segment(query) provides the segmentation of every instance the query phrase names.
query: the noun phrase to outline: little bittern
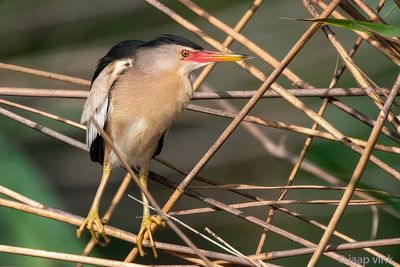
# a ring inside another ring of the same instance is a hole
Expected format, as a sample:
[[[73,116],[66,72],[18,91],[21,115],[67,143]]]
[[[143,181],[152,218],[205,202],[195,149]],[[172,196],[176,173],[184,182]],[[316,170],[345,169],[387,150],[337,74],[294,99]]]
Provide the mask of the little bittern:
[[[81,122],[87,124],[87,144],[90,149],[91,160],[103,164],[103,173],[100,184],[87,217],[76,233],[79,238],[86,227],[98,243],[99,234],[106,244],[109,240],[105,234],[103,224],[99,216],[98,210],[101,197],[111,172],[112,168],[121,164],[115,153],[105,143],[92,122],[92,118],[103,128],[128,163],[139,172],[139,179],[142,185],[147,188],[147,178],[151,159],[160,153],[165,133],[190,100],[192,95],[192,86],[189,76],[192,71],[213,62],[245,60],[248,56],[237,54],[204,50],[201,46],[181,37],[170,35],[165,35],[147,42],[136,40],[129,40],[118,43],[99,61],[92,80],[90,93],[84,106]],[[151,217],[149,207],[144,205],[141,228],[138,235],[138,247],[141,255],[144,255],[142,244],[143,236],[147,231],[155,254],[155,248],[150,227],[153,222],[160,223]],[[148,200],[142,192],[143,202],[147,204]],[[98,233],[93,232],[96,225]]]

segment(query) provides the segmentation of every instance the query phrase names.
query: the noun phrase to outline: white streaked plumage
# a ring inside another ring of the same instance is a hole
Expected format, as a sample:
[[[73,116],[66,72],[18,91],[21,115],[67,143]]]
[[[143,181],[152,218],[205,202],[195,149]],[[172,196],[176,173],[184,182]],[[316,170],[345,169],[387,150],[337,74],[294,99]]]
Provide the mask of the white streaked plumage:
[[[101,71],[97,78],[93,81],[89,95],[85,103],[81,118],[81,123],[87,123],[87,130],[86,141],[89,148],[96,137],[98,133],[97,129],[90,121],[92,116],[102,128],[104,126],[107,116],[108,102],[109,92],[113,84],[119,77],[121,73],[132,67],[133,63],[133,59],[125,59],[116,61],[110,64]]]

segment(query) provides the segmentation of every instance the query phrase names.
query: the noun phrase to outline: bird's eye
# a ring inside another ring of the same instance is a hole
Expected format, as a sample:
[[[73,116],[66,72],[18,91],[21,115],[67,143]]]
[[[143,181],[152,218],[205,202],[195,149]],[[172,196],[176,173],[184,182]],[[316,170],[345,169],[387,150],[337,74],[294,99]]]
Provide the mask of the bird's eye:
[[[188,57],[190,53],[188,50],[182,50],[181,54],[182,54],[183,57]]]

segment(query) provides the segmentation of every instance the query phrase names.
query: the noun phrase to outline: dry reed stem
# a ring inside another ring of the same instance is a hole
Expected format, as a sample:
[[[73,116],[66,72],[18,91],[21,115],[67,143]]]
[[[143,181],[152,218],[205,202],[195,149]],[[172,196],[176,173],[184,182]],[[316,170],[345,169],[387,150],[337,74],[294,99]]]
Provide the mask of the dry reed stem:
[[[314,88],[312,89],[287,89],[290,93],[299,98],[304,97],[330,97],[353,96],[366,96],[365,88]],[[252,97],[256,91],[245,91],[233,90],[231,91],[224,91],[202,92],[195,92],[193,95],[192,100],[207,99],[244,99]],[[261,98],[281,98],[281,96],[274,91],[267,91]],[[390,90],[386,88],[382,88],[382,92],[378,92],[379,95],[383,95],[383,92],[388,92],[389,94]]]
[[[376,206],[371,206],[372,217],[371,234],[370,238],[375,239],[379,223],[378,218],[378,210]],[[335,71],[335,74],[329,86],[330,88],[336,86],[337,83],[347,66],[346,64],[342,64],[341,68]],[[357,39],[352,47],[349,52],[348,56],[351,58],[353,57],[363,41],[362,37],[357,37]],[[318,17],[318,14],[314,7],[311,5],[309,0],[303,2],[303,4],[309,12],[313,17]],[[387,258],[387,257],[371,249],[367,249],[366,251],[382,259]],[[382,9],[385,3],[385,0],[380,0],[375,9],[377,13]],[[308,143],[306,142],[304,146],[305,147],[310,145],[313,137],[309,137],[307,141],[311,141]],[[324,104],[320,107],[324,109],[323,106],[327,104],[326,100],[331,100],[329,99],[324,99]],[[381,132],[385,132],[384,127],[383,127]],[[313,126],[317,127],[316,126],[315,122]],[[376,92],[379,94],[381,91]],[[386,92],[385,94],[386,98],[387,96]],[[390,264],[393,265],[395,264]]]
[[[346,208],[354,191],[358,182],[362,175],[372,151],[375,144],[379,136],[382,127],[388,115],[391,106],[400,88],[400,75],[399,75],[393,87],[391,92],[388,97],[384,106],[377,118],[376,123],[371,132],[370,136],[368,140],[368,144],[365,148],[356,167],[349,183],[344,193],[339,205],[331,219],[327,229],[325,231],[308,265],[311,266],[315,266],[323,252],[330,238]]]
[[[337,186],[315,185],[293,185],[271,186],[252,185],[246,184],[224,184],[222,185],[191,185],[189,189],[199,189],[203,190],[216,189],[223,189],[228,190],[232,189],[239,190],[280,190],[284,189],[297,190],[329,190],[342,191],[346,190],[346,186]],[[385,191],[381,190],[372,189],[356,188],[355,191],[379,194],[383,196],[392,196],[400,199],[400,194],[391,194]]]
[[[181,253],[173,252],[167,252],[171,255],[175,256],[192,263],[197,264],[194,266],[205,266],[204,262],[201,260],[190,255],[185,254]],[[217,267],[221,267],[223,265],[216,264],[215,262],[211,262]]]
[[[190,189],[199,189],[203,190],[216,189],[224,189],[247,190],[280,190],[284,189],[297,190],[335,190],[342,191],[347,188],[343,186],[333,186],[311,185],[301,185],[279,186],[264,186],[244,184],[224,184],[222,185],[209,185],[205,186],[199,185],[190,186]],[[377,194],[381,194],[387,196],[392,195],[387,192],[385,191],[372,189],[368,189],[356,188],[355,191],[364,192],[369,192]],[[394,196],[400,198],[400,195],[393,195]]]
[[[321,138],[325,139],[340,142],[329,133],[313,129],[291,124],[287,124],[282,122],[265,120],[255,116],[246,115],[243,120],[244,122],[248,122],[260,125],[288,131]],[[189,104],[187,107],[188,110],[229,118],[235,118],[238,114],[225,111],[201,106],[197,105]],[[382,151],[398,154],[400,153],[400,147],[395,147],[377,144],[375,149]],[[344,136],[355,144],[364,147],[367,141],[354,138],[348,136]]]
[[[68,119],[63,118],[63,117],[46,112],[30,107],[10,101],[4,99],[0,99],[0,104],[4,104],[8,106],[14,107],[23,110],[28,111],[32,113],[40,115],[63,123],[74,127],[82,130],[86,130],[85,126],[81,124]]]
[[[54,89],[36,88],[32,88],[10,87],[0,87],[0,95],[11,96],[19,96],[40,97],[63,98],[74,98],[83,99],[88,97],[89,91],[85,90],[65,89]]]
[[[315,17],[319,16],[310,4],[309,1],[303,1],[303,3],[311,14]],[[354,54],[361,43],[361,39],[359,37],[358,39],[350,52],[350,54],[349,58],[354,55]],[[340,74],[343,72],[344,68],[347,65],[344,65],[341,70],[337,74],[331,82],[330,87],[336,86],[335,85],[336,83]],[[383,6],[384,1],[380,1],[380,2],[378,5],[377,10],[379,11]],[[381,255],[378,255],[374,252],[376,251],[369,251],[371,254],[379,257]],[[325,27],[324,25],[323,29],[325,32],[326,34],[327,32],[326,25]],[[339,47],[339,49],[341,48],[340,43],[339,45],[335,45]],[[332,40],[335,40],[335,38],[332,38]],[[342,49],[343,51],[345,50],[343,49]],[[325,101],[324,104],[326,103]],[[306,143],[305,146],[307,145]]]
[[[19,247],[12,246],[0,245],[0,252],[5,253],[20,255],[50,259],[62,261],[94,265],[98,266],[117,267],[139,267],[150,266],[148,265],[136,264],[100,258],[91,257],[72,254],[63,253],[51,251],[42,250]],[[151,265],[154,266],[160,266],[158,265]]]
[[[381,18],[377,12],[376,12],[369,6],[362,1],[358,0],[351,0],[362,10],[370,17],[371,21],[376,22],[378,22],[384,24],[388,24],[382,19],[384,18]]]
[[[332,205],[336,206],[339,204],[339,200],[274,200],[270,201],[262,201],[248,202],[232,204],[226,204],[233,208],[240,209],[256,207],[276,205],[281,205],[279,206],[288,205],[298,205],[303,204],[310,205]],[[208,213],[218,211],[218,209],[212,208],[194,208],[192,209],[188,209],[175,211],[168,213],[171,215],[191,215],[195,214]],[[386,203],[379,201],[358,200],[349,201],[349,206],[364,206],[381,205],[385,205]]]
[[[71,98],[84,99],[88,96],[89,92],[85,90],[69,89],[55,89],[33,88],[9,87],[0,87],[0,95],[9,96],[47,97],[54,98]],[[305,89],[285,89],[295,96],[300,98],[305,97],[333,97],[366,96],[367,94],[364,88],[309,88]],[[191,100],[237,99],[245,99],[250,98],[257,92],[252,90],[230,90],[228,91],[195,92],[194,92]],[[273,91],[267,91],[261,98],[281,98],[280,95]],[[387,88],[381,88],[381,92],[377,92],[378,95],[382,95],[391,91]]]
[[[326,247],[325,251],[335,251],[350,250],[364,248],[372,247],[389,246],[396,246],[400,245],[400,238],[389,238],[387,239],[376,240],[360,241],[347,243],[343,243],[338,245],[330,245]],[[269,252],[268,253],[255,255],[250,257],[254,259],[267,260],[277,259],[286,257],[290,257],[304,255],[313,253],[314,248],[300,248],[298,249],[294,249],[281,251]],[[389,262],[394,260],[391,258],[386,258]],[[397,263],[395,266],[399,266]]]
[[[85,144],[65,135],[58,132],[47,127],[41,125],[35,122],[9,111],[0,107],[0,114],[16,121],[37,131],[46,135],[54,138],[72,146],[86,151],[88,150],[86,144]]]
[[[6,195],[7,196],[20,202],[34,207],[42,208],[46,207],[44,205],[29,198],[16,192],[5,187],[0,185],[0,194]]]
[[[42,71],[35,69],[9,64],[4,63],[0,62],[0,69],[3,69],[15,71],[29,74],[46,78],[51,79],[77,84],[88,86],[90,85],[90,81],[78,78],[60,74],[46,71]]]

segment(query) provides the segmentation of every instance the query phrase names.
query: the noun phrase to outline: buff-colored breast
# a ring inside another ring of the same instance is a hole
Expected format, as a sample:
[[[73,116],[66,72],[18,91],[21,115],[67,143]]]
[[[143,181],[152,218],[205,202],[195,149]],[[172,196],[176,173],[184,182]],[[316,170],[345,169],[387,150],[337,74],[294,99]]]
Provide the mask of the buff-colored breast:
[[[129,70],[120,77],[113,86],[110,95],[110,106],[106,124],[106,130],[113,140],[115,144],[132,166],[142,166],[149,163],[157,147],[158,142],[163,133],[170,127],[178,115],[190,100],[192,89],[190,81],[187,77],[181,77],[175,73],[165,72],[155,76],[135,70]],[[111,164],[115,166],[120,164],[115,154],[111,153]]]

